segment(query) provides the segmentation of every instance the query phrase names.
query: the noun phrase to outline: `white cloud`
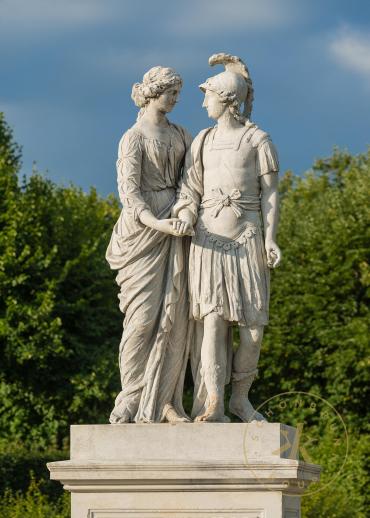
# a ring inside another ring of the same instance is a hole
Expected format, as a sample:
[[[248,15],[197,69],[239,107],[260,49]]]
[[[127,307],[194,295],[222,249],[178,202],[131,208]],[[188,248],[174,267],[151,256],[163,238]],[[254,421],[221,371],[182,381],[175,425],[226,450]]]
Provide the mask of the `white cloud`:
[[[188,35],[205,35],[214,34],[215,41],[226,32],[245,30],[246,35],[250,30],[263,29],[270,29],[287,26],[305,14],[307,6],[292,0],[195,0],[186,2],[186,9],[179,9],[176,4],[176,13],[170,21],[172,32]]]
[[[349,27],[345,27],[338,31],[329,43],[329,53],[336,62],[343,67],[366,76],[366,77],[370,78],[370,37],[368,34],[364,34]]]
[[[138,47],[125,45],[120,48],[108,48],[103,46],[91,55],[86,55],[85,50],[76,53],[75,59],[81,66],[120,79],[130,74],[136,75],[139,81],[144,72],[156,64],[172,66],[182,72],[197,69],[197,63],[207,63],[210,52],[205,41],[209,41],[209,33],[214,33],[214,44],[225,39],[225,35],[234,31],[243,32],[247,35],[256,29],[265,30],[286,26],[307,15],[308,11],[306,2],[301,2],[298,9],[296,0],[186,0],[175,2],[168,0],[156,0],[158,19],[153,17],[152,24],[160,23],[161,31],[164,39],[171,38],[172,43],[166,47],[148,39],[143,47],[144,35]],[[133,4],[132,16],[141,32],[140,18],[144,2]],[[183,37],[187,40],[186,46]],[[196,59],[193,58],[196,51]]]
[[[106,2],[102,0],[0,0],[0,21],[1,31],[10,30],[17,33],[20,38],[23,31],[30,32],[36,32],[40,29],[45,29],[54,30],[58,28],[76,27],[99,22],[109,19],[114,19],[115,15],[114,2]]]
[[[154,28],[161,27],[161,33],[165,35],[200,38],[214,33],[215,41],[226,33],[245,31],[266,30],[287,26],[307,16],[308,5],[306,1],[286,0],[168,0],[146,0],[137,1],[131,0],[0,0],[0,34],[7,37],[12,36],[20,40],[33,36],[37,37],[57,31],[100,25],[107,22],[114,25],[118,31],[123,31],[127,28],[137,27],[138,37],[145,38],[145,26],[150,23]]]
[[[77,53],[75,57],[75,67],[85,67],[94,73],[106,74],[117,79],[122,79],[128,76],[135,77],[137,81],[140,81],[144,73],[150,68],[157,65],[174,67],[180,74],[186,71],[194,69],[196,65],[192,51],[185,48],[154,48],[150,50],[146,49],[128,48],[123,47],[122,49],[104,49],[87,55],[86,52]],[[197,60],[202,64],[207,63],[208,57],[207,50],[198,49]]]

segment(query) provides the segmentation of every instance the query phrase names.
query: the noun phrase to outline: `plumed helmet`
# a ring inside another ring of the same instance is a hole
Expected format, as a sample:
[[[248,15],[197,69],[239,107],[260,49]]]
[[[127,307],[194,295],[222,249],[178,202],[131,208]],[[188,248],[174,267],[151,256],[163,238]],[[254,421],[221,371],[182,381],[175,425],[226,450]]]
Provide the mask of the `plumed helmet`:
[[[239,105],[244,103],[243,115],[248,119],[251,115],[253,99],[253,85],[247,67],[239,57],[224,53],[213,54],[209,59],[209,63],[212,67],[217,64],[224,64],[226,71],[219,74],[208,79],[198,87],[203,91],[209,90],[216,92],[221,98],[225,102],[230,104],[234,103]]]

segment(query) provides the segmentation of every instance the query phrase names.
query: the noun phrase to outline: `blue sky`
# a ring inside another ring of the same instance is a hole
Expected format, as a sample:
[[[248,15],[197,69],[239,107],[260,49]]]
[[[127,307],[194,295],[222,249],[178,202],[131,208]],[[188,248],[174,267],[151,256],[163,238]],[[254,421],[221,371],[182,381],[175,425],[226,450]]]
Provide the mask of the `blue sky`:
[[[195,135],[199,130],[212,124],[201,107],[202,94],[196,86],[206,78],[222,70],[208,68],[208,57],[215,52],[226,52],[238,55],[247,63],[255,86],[254,121],[271,135],[279,151],[282,171],[289,169],[300,175],[311,166],[315,158],[329,156],[335,145],[355,153],[365,151],[370,143],[370,2],[363,0],[172,0],[0,0],[0,106],[23,149],[23,173],[29,173],[33,162],[54,181],[65,184],[72,182],[87,190],[93,184],[103,196],[116,190],[115,162],[119,138],[135,121],[137,110],[130,98],[132,84],[141,80],[143,73],[154,65],[172,66],[183,76],[184,84],[180,101],[169,118],[186,127]]]

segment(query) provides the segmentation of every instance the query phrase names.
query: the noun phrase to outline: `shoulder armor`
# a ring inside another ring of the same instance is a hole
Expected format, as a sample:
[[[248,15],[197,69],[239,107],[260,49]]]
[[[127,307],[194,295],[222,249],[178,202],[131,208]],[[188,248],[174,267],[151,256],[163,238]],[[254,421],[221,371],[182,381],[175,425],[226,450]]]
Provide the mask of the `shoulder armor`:
[[[269,134],[266,132],[257,127],[256,128],[251,138],[251,142],[252,146],[256,148],[260,146],[263,142],[269,139]]]

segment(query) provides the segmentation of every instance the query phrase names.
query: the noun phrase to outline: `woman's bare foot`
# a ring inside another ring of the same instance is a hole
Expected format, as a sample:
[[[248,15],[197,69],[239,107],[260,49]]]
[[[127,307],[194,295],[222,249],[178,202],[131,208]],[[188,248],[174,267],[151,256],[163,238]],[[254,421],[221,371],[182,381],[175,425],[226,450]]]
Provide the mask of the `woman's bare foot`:
[[[119,407],[114,409],[111,414],[109,420],[111,424],[122,424],[131,422],[131,415],[129,411],[126,407],[122,405],[122,409]]]
[[[132,422],[136,412],[136,408],[138,405],[138,397],[136,402],[131,398],[127,398],[122,391],[117,395],[115,401],[115,405],[111,413],[109,420],[111,424],[121,424],[128,423]]]
[[[166,421],[170,423],[185,422],[191,422],[191,420],[187,417],[181,415],[176,411],[172,405],[168,404],[167,404],[164,410],[165,412],[165,417]]]
[[[253,421],[267,421],[262,414],[256,411],[250,402],[248,398],[237,397],[232,395],[229,402],[229,411],[233,414],[240,418],[244,422],[249,423]]]

